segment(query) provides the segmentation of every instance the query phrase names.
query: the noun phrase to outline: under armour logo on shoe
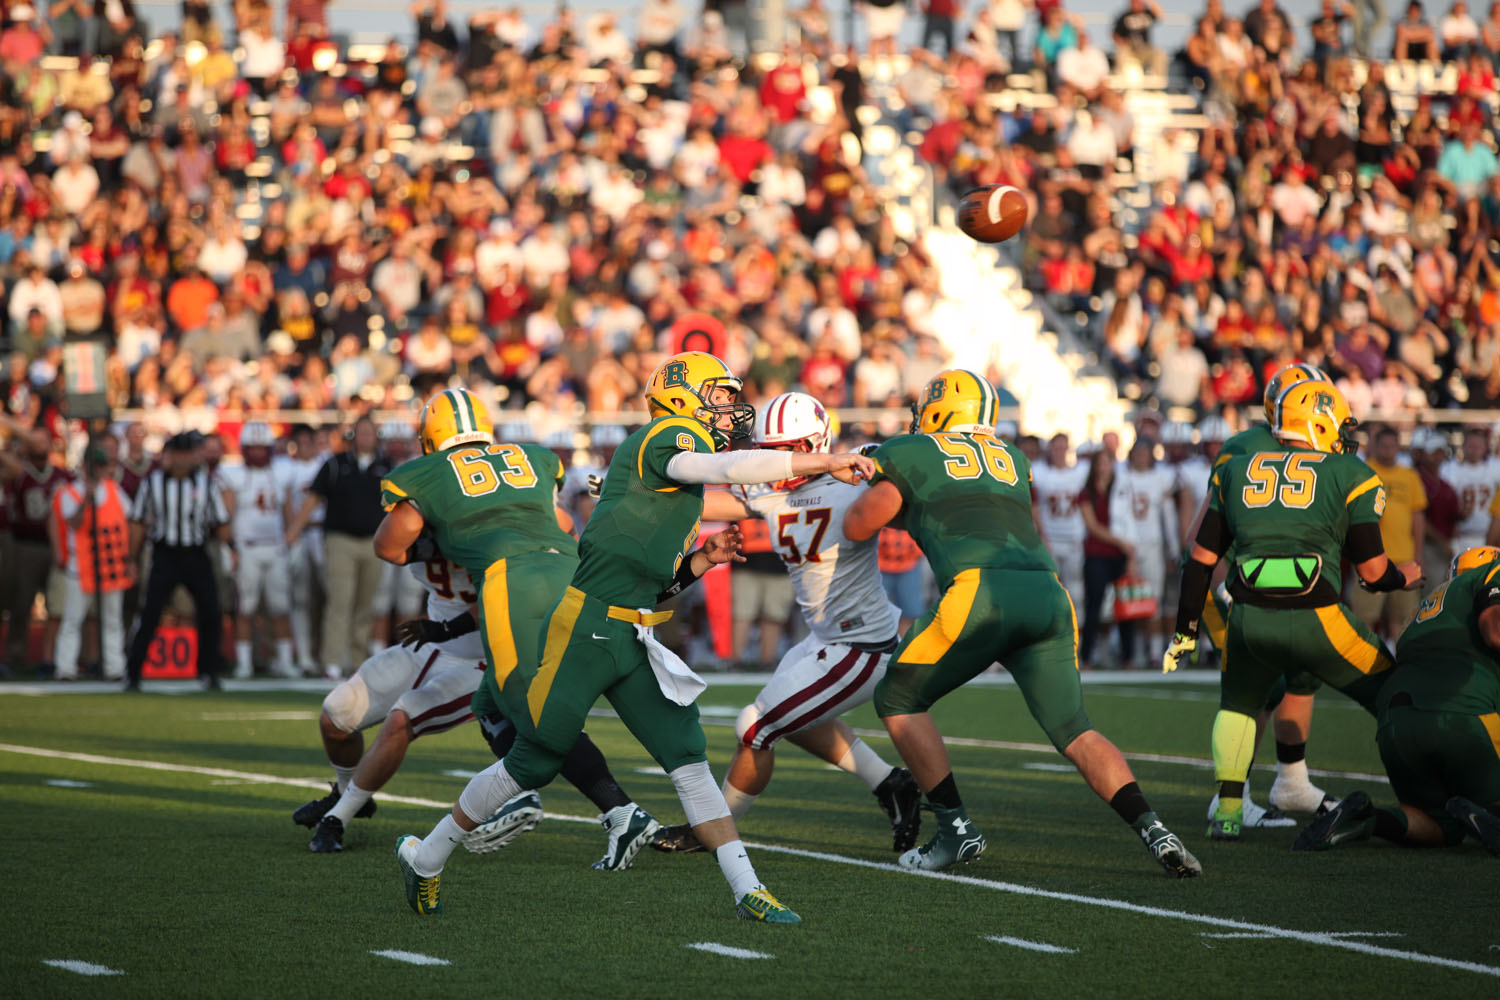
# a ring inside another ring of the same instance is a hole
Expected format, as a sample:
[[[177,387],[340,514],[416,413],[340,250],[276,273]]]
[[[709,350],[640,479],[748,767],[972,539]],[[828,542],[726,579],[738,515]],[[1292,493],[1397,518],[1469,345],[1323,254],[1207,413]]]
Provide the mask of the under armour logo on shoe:
[[[967,834],[972,821],[962,817],[955,817],[952,822],[953,827],[958,835],[962,836]]]

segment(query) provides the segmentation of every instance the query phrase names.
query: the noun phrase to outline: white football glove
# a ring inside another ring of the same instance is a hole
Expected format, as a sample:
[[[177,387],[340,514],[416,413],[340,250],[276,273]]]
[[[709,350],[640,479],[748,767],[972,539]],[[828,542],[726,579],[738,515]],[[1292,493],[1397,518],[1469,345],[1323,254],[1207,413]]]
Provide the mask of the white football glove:
[[[1197,636],[1190,636],[1180,633],[1175,633],[1167,650],[1164,655],[1162,673],[1169,673],[1175,671],[1181,664],[1183,658],[1194,652],[1197,646]]]

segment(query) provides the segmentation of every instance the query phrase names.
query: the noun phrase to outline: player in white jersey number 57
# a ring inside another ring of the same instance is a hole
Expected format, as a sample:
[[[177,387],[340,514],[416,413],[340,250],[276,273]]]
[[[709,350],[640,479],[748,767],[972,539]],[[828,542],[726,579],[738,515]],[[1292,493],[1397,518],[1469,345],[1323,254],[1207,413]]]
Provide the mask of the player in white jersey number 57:
[[[890,765],[863,742],[838,716],[870,700],[898,638],[898,615],[882,588],[875,538],[857,544],[844,538],[840,529],[845,511],[866,488],[824,476],[706,492],[703,521],[732,521],[761,516],[768,524],[772,542],[791,576],[798,604],[812,633],[785,654],[756,700],[739,714],[736,729],[739,742],[721,790],[737,823],[771,780],[775,743],[783,738],[863,780],[890,817],[895,851],[909,850],[918,837],[920,792],[908,770]],[[813,396],[788,392],[768,402],[756,416],[754,447],[802,452],[828,452],[830,435],[827,411]],[[678,852],[698,848],[687,827],[664,827],[652,846]]]

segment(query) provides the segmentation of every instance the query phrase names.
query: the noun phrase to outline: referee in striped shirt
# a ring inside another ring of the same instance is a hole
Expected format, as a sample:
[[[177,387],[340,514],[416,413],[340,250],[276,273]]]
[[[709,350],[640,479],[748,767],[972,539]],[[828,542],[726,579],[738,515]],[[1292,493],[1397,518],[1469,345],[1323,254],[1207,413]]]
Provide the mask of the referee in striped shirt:
[[[139,488],[131,512],[131,557],[136,559],[146,538],[152,542],[152,557],[141,608],[128,649],[126,690],[138,690],[142,669],[162,614],[177,586],[185,587],[195,603],[197,635],[197,672],[207,689],[217,689],[221,638],[221,615],[214,571],[206,548],[211,534],[228,541],[230,513],[216,483],[201,462],[201,434],[185,431],[165,442],[162,467],[151,472]]]

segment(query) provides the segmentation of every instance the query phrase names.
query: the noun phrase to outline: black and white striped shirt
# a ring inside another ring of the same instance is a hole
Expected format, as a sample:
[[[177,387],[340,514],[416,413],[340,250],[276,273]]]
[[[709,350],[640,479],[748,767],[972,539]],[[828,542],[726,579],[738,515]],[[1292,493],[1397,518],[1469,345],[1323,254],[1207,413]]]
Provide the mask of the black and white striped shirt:
[[[155,545],[182,546],[196,546],[205,544],[214,528],[228,522],[229,516],[219,487],[205,468],[184,477],[174,478],[161,468],[151,472],[136,495],[131,512],[131,519],[146,524],[148,538]]]

